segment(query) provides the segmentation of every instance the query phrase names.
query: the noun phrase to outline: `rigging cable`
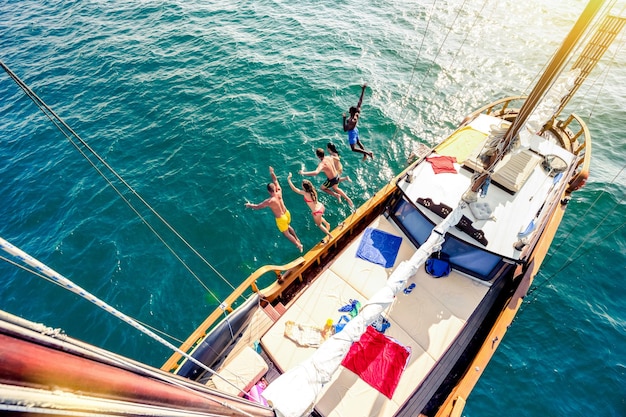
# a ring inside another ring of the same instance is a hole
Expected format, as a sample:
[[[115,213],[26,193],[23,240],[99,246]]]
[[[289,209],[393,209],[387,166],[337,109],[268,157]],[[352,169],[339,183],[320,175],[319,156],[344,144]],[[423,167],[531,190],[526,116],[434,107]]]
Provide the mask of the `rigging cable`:
[[[529,304],[537,300],[539,294],[553,278],[590,251],[592,246],[577,255],[580,250],[589,240],[599,228],[624,200],[623,197],[613,205],[613,206],[601,220],[599,224],[589,233],[585,237],[560,268],[549,276],[545,278],[542,282],[534,286],[528,291],[527,295],[537,292],[532,299],[523,304]],[[588,116],[590,120],[593,114],[593,110],[599,101],[598,99],[606,84],[606,82],[611,65],[607,65],[602,77],[602,81]],[[575,224],[566,235],[562,238],[557,246],[553,249],[543,263],[547,264],[559,250],[564,243],[569,241],[571,234],[578,228]],[[586,218],[590,211],[597,205],[599,201],[607,192],[604,189],[582,215],[581,217]],[[622,40],[611,57],[610,62],[615,64],[617,54],[624,48],[624,35],[622,35]],[[623,222],[606,235],[598,240],[603,241],[626,226],[626,222]],[[626,168],[624,165],[608,184],[613,185]],[[584,96],[587,96],[600,77],[598,77],[591,84]],[[520,308],[520,312],[523,311],[524,305]],[[619,14],[623,13],[625,6]],[[611,5],[615,2],[610,2]]]
[[[129,316],[121,312],[57,272],[0,237],[0,248],[14,257],[34,268],[40,273],[45,275],[59,285],[77,295],[90,302],[136,329],[189,360],[211,374],[220,378],[233,387],[239,392],[243,392],[241,389],[220,375],[214,370],[182,350],[161,337]]]
[[[463,40],[452,60],[450,64],[449,65],[450,68],[453,68],[456,60],[464,46],[464,45],[468,38],[471,31],[467,31]],[[478,13],[477,13],[472,25],[471,26],[472,28],[477,26],[476,24],[479,18],[480,17],[481,17],[483,13],[482,13],[487,4],[489,0],[485,0],[482,5]]]
[[[621,41],[617,44],[619,45],[615,50],[609,61],[609,65],[606,66],[603,75],[601,84],[592,106],[589,112],[588,117],[590,120],[593,114],[596,105],[600,102],[599,98],[606,85],[606,81],[611,68],[615,66],[611,64],[617,64],[616,56],[621,52],[625,42],[626,34],[625,36],[623,31],[620,36],[621,36]],[[587,96],[596,82],[600,77],[594,79],[593,83],[589,84],[589,85],[585,94],[583,97]],[[619,14],[623,13],[623,8],[622,10]]]
[[[594,248],[592,245],[578,255],[576,255],[595,233],[599,228],[616,209],[619,206],[624,202],[623,197],[613,205],[613,206],[601,220],[599,224],[590,232],[589,232],[560,268],[540,283],[529,290],[527,296],[535,292],[539,292],[557,275]],[[555,249],[551,251],[551,255],[544,261],[544,265],[552,259],[554,253],[558,253],[560,248],[568,239],[577,226],[575,224],[572,228]],[[614,228],[607,234],[597,240],[603,241],[626,226],[626,220],[618,226]],[[602,191],[581,217],[586,217],[589,212],[595,207],[599,200],[607,191]],[[611,186],[626,168],[625,165],[616,175],[610,183]],[[524,304],[529,304],[538,298],[538,293],[532,299]]]
[[[564,264],[564,265],[551,275],[535,287],[528,291],[527,296],[537,291],[543,290],[544,287],[558,274],[564,270],[571,265],[574,261],[579,259],[593,249],[595,249],[594,247],[590,247],[585,250],[575,257],[574,256],[579,250],[586,242],[585,239],[576,249]],[[610,232],[601,238],[600,241],[604,240],[611,236],[618,231],[622,229],[626,224],[626,220]],[[537,300],[538,294],[533,297],[533,299],[525,303],[529,304]],[[600,227],[606,218],[597,226]],[[620,200],[619,205],[624,201]],[[598,229],[596,228],[594,231]]]
[[[173,249],[145,218],[98,167],[94,163],[86,153],[72,138],[77,139],[81,145],[85,148],[119,181],[152,213],[177,237],[218,276],[228,285],[234,290],[235,288],[224,276],[193,247],[153,208],[101,157],[66,123],[39,97],[15,74],[0,60],[0,65],[7,73],[26,94],[54,124],[57,128],[83,156],[92,166],[98,173],[115,191],[122,199],[137,215],[142,221],[157,237],[176,258],[192,275],[205,289],[209,293],[219,302],[219,298],[210,290]]]
[[[54,280],[24,265],[22,265],[12,260],[0,255],[0,260],[5,261],[5,262],[32,274],[49,282],[64,288],[64,287]],[[144,326],[151,329],[153,331],[171,339],[181,344],[185,342],[163,331],[141,321],[137,319],[133,319],[135,320]]]
[[[400,101],[405,104],[403,104],[399,121],[400,123],[396,125],[396,130],[392,136],[392,140],[396,138],[399,132],[399,128],[398,125],[404,121],[408,115],[406,104],[409,97],[415,76],[416,70],[422,51],[427,32],[430,25],[432,15],[435,7],[436,1],[433,1],[431,12],[429,16],[420,47],[412,69],[408,88],[403,100]],[[453,29],[455,23],[459,17],[462,10],[463,10],[467,0],[464,0],[460,8],[458,9],[454,19],[441,43],[422,78],[420,85],[422,85],[430,73],[435,64],[436,59],[439,57],[448,38]],[[462,47],[470,33],[468,32],[453,59],[450,65],[454,64],[456,58],[459,54]],[[481,8],[481,12],[485,7],[489,0],[485,0]],[[477,21],[480,12],[476,18]]]
[[[435,9],[436,0],[433,0],[430,13],[428,14],[429,18],[428,18],[420,46],[414,64],[413,64],[408,86],[407,91],[404,97],[400,102],[402,103],[406,103],[410,94],[418,63],[421,56],[422,51],[426,37],[431,21],[434,9]],[[399,132],[399,124],[404,121],[407,116],[406,108],[406,104],[402,105],[400,117],[399,121],[400,123],[396,124],[396,129],[393,134],[391,140],[393,141],[397,136]],[[434,60],[433,60],[427,70],[426,73],[422,79],[422,83],[428,73],[433,65]]]
[[[585,44],[588,44],[590,39],[592,38],[597,29],[601,24],[601,19],[597,19],[586,32],[584,36],[584,40],[576,47],[576,52],[573,52],[568,60],[568,63],[572,61],[577,52],[583,49]],[[541,68],[535,75],[534,77],[528,84],[521,95],[527,96],[537,82],[541,74],[545,72],[549,62],[556,54],[556,50],[550,55],[550,59],[545,62]],[[609,14],[616,0],[613,0],[605,5],[598,15],[605,16]],[[595,81],[588,86],[590,87],[594,85]],[[585,93],[581,98],[586,96],[587,93]],[[619,13],[621,14],[624,9]]]
[[[598,89],[598,95],[597,93],[596,98],[587,118],[591,119],[593,114],[593,109],[598,103],[598,99],[601,93],[604,89],[606,85],[606,81],[611,65],[607,65],[602,81]],[[567,241],[575,229],[575,225],[561,241],[554,251],[551,251],[551,255],[544,261],[547,262],[551,259],[554,253],[558,253],[559,248]],[[585,218],[591,209],[593,209],[600,199],[607,191],[603,191],[586,210],[582,217]],[[622,42],[619,43],[620,46],[616,49],[610,60],[610,63],[616,63],[616,57],[619,51],[621,51],[624,45],[624,37],[622,34]],[[626,167],[624,165],[619,171],[611,180],[608,185],[614,184]],[[590,89],[583,95],[586,97]],[[591,85],[595,85],[596,78]],[[622,9],[621,14],[624,9]]]
[[[13,266],[21,269],[34,275],[60,287],[64,288],[64,286],[60,284],[56,281],[35,270],[30,268],[25,265],[20,264],[12,260],[0,255],[0,260],[1,260]],[[185,342],[163,331],[141,321],[137,319],[133,319],[142,325],[152,330],[153,331],[171,339],[181,344]]]

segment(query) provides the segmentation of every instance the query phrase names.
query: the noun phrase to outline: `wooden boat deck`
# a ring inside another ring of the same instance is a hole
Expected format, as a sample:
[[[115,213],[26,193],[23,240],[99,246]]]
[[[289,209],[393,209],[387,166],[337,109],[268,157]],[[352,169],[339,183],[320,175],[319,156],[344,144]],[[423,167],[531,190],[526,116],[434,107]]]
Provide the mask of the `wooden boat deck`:
[[[394,396],[389,399],[363,381],[354,373],[342,367],[322,391],[315,409],[323,416],[339,416],[352,415],[354,410],[359,410],[359,414],[374,416],[391,416],[411,394],[452,342],[489,289],[488,283],[475,280],[454,271],[446,278],[434,279],[421,268],[418,273],[408,281],[408,285],[415,282],[416,286],[409,294],[400,294],[386,315],[391,325],[384,334],[411,348],[411,356]],[[336,323],[342,314],[338,309],[354,298],[364,302],[380,289],[400,262],[409,259],[416,249],[410,241],[394,223],[381,215],[369,226],[403,238],[395,263],[392,268],[385,268],[355,256],[361,240],[362,234],[349,245],[328,268],[322,271],[320,275],[302,295],[291,303],[288,309],[261,339],[261,346],[277,367],[283,372],[292,368],[311,356],[316,348],[299,346],[285,336],[285,323],[290,320],[298,324],[323,327],[329,317]]]
[[[425,379],[461,333],[489,290],[491,283],[474,278],[453,269],[448,277],[435,279],[420,268],[407,284],[416,286],[409,294],[399,294],[392,305],[384,314],[391,326],[384,333],[412,351],[393,398],[388,398],[345,367],[340,367],[319,394],[315,409],[322,416],[346,416],[358,409],[360,413],[373,416],[393,416]],[[394,264],[390,269],[359,258],[356,254],[365,232],[360,234],[346,246],[333,262],[324,267],[310,284],[290,301],[285,311],[266,311],[260,308],[220,368],[237,368],[238,357],[247,364],[242,369],[252,368],[261,356],[273,373],[265,377],[271,382],[276,375],[292,369],[311,357],[317,348],[299,345],[285,334],[287,322],[322,329],[329,318],[336,323],[343,314],[338,309],[355,299],[365,303],[381,288],[398,265],[412,256],[417,249],[400,227],[384,216],[379,216],[367,226],[403,238]],[[518,239],[517,230],[522,230],[544,207],[539,205],[554,189],[551,176],[540,164],[543,155],[557,153],[550,144],[542,140],[534,143],[512,163],[524,173],[522,178],[507,178],[506,167],[500,171],[503,184],[491,185],[487,200],[493,209],[494,219],[477,219],[468,207],[463,212],[478,229],[484,230],[489,242],[483,248],[511,259],[519,259],[520,253],[513,245]],[[398,184],[410,201],[428,197],[438,203],[452,205],[469,187],[472,175],[472,159],[484,141],[491,125],[502,120],[487,116],[481,116],[452,136],[461,141],[469,134],[474,150],[464,146],[458,149],[448,140],[441,153],[464,155],[466,167],[456,164],[457,173],[435,174],[429,163],[425,161],[413,168],[414,181],[408,183],[405,176]],[[441,220],[437,214],[417,204],[416,205],[433,224]],[[452,229],[448,232],[477,247],[482,246],[458,230]],[[569,164],[573,162],[573,156],[560,148],[563,159]],[[251,347],[260,343],[260,355],[251,354]],[[518,215],[528,212],[528,219]]]

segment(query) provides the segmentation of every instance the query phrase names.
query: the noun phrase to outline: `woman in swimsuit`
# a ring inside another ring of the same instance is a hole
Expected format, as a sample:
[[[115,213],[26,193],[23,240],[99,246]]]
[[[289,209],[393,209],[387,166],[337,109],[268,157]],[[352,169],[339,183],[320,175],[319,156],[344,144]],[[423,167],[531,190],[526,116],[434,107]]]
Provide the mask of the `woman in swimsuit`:
[[[302,185],[303,189],[298,189],[293,183],[291,179],[293,174],[289,173],[288,178],[288,183],[293,191],[303,196],[304,200],[310,208],[316,225],[325,233],[328,238],[328,241],[326,238],[322,240],[322,243],[327,243],[332,237],[329,231],[331,226],[323,216],[325,209],[324,205],[319,201],[317,193],[312,183],[308,180],[303,180]]]

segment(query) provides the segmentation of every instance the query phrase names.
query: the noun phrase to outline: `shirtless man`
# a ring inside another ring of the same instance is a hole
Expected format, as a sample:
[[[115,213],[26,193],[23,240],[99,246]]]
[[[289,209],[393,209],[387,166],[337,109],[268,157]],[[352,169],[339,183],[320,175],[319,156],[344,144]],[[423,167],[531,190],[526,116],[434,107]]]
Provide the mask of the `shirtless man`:
[[[340,160],[340,156],[335,146],[332,142],[328,142],[327,147],[327,151],[328,149],[330,155],[333,159],[334,165],[337,172],[340,177],[338,182],[340,183],[344,181],[353,182],[349,176],[341,176],[343,172],[343,168],[342,164]]]
[[[312,171],[305,171],[301,170],[299,171],[300,175],[311,176],[315,176],[322,172],[326,175],[327,179],[321,186],[321,190],[337,198],[340,203],[342,196],[348,203],[351,208],[355,207],[352,201],[338,186],[339,180],[339,174],[336,170],[334,160],[332,156],[326,156],[324,150],[321,148],[317,148],[315,152],[320,161],[320,162],[316,170]]]
[[[359,120],[362,102],[367,84],[362,84],[362,91],[357,106],[352,106],[349,110],[350,116],[348,119],[345,113],[343,113],[343,129],[348,135],[348,140],[352,151],[363,154],[363,160],[367,159],[367,157],[373,158],[373,153],[366,150],[360,140],[357,124]]]
[[[272,167],[270,165],[269,170],[272,182],[267,185],[267,189],[270,195],[270,197],[258,204],[246,202],[245,207],[250,208],[255,210],[269,207],[275,216],[277,226],[279,230],[286,237],[302,252],[303,250],[303,246],[296,234],[294,229],[290,226],[291,216],[284,203],[282,195],[282,190]]]

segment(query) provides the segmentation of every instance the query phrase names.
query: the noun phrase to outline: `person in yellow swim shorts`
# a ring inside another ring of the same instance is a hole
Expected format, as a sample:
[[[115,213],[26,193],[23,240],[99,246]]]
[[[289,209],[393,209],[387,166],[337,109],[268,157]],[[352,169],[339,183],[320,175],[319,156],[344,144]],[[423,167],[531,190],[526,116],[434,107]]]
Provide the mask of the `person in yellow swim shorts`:
[[[277,226],[280,232],[295,245],[302,253],[303,249],[303,246],[294,229],[290,226],[291,218],[290,212],[287,210],[282,197],[282,189],[274,172],[274,168],[270,166],[269,169],[272,182],[267,185],[267,189],[270,195],[266,200],[258,204],[255,204],[247,202],[244,206],[255,210],[269,207],[272,211],[275,217]]]
[[[276,217],[276,224],[280,232],[283,233],[288,230],[291,221],[291,217],[290,213],[287,209],[286,212],[279,217]]]

